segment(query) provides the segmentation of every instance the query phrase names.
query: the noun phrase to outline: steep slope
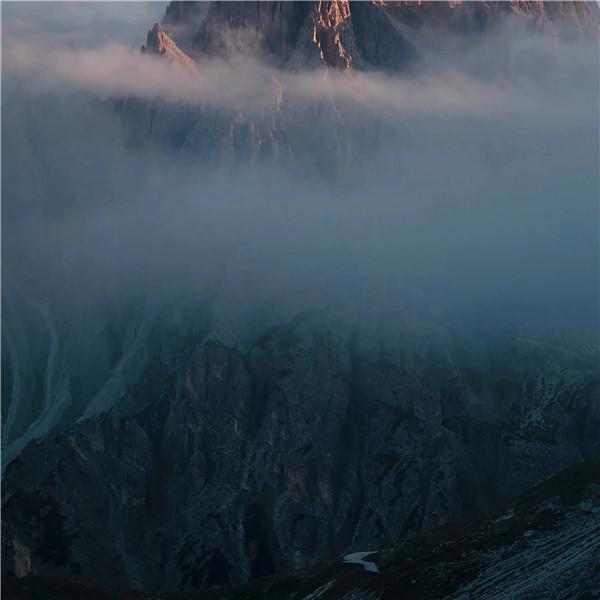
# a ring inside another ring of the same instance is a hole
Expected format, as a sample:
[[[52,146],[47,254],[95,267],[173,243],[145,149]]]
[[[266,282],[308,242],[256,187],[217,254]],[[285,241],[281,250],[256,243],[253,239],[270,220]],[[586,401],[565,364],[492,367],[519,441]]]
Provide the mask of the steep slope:
[[[312,2],[213,2],[194,40],[194,48],[203,56],[227,56],[237,52],[253,53],[259,58],[276,65],[294,68],[310,68],[322,65],[340,69],[367,68],[399,70],[408,64],[415,56],[415,50],[392,25],[385,11],[371,2],[352,3],[342,0]]]
[[[161,25],[165,31],[184,52],[189,53],[193,51],[193,39],[208,11],[210,4],[209,2],[197,2],[182,0],[175,0],[168,3]]]
[[[182,51],[178,47],[172,39],[165,33],[160,25],[157,22],[148,33],[146,45],[141,47],[142,52],[146,52],[162,56],[172,64],[189,70],[192,75],[196,73],[194,61]]]
[[[304,68],[320,64],[343,69],[359,68],[399,71],[404,69],[429,47],[434,38],[453,43],[456,36],[470,36],[491,28],[514,16],[536,27],[545,27],[553,24],[587,30],[597,25],[598,9],[592,2],[531,2],[526,0],[511,2],[407,2],[400,1],[352,2],[346,0],[311,2],[212,2],[193,40],[193,48],[205,56],[226,56],[236,52],[253,53],[260,58],[281,66]],[[167,9],[167,16],[188,14],[191,9],[182,7],[175,1]]]
[[[389,546],[397,537],[447,522],[479,515],[565,465],[599,453],[597,433],[600,422],[597,372],[580,368],[570,371],[533,350],[492,352],[483,363],[455,363],[462,352],[431,348],[375,358],[356,341],[356,334],[342,335],[320,318],[305,316],[267,332],[249,354],[212,342],[198,344],[186,365],[174,369],[168,358],[152,363],[132,395],[154,400],[147,409],[128,416],[112,412],[30,444],[6,469],[3,491],[3,518],[5,522],[5,572],[22,574],[56,570],[125,587],[172,590],[242,582],[272,572],[301,567],[348,552]]]
[[[212,2],[206,16],[194,38],[194,48],[205,56],[227,56],[233,53],[255,54],[264,59],[269,59],[279,65],[284,64],[289,61],[301,39],[307,35],[306,29],[311,9],[311,3],[283,2]]]
[[[233,600],[257,598],[284,600],[293,598],[332,600],[394,600],[400,597],[409,600],[432,600],[468,598],[531,600],[539,598],[568,599],[594,597],[600,590],[600,575],[597,562],[600,549],[600,462],[589,462],[573,466],[541,483],[489,519],[436,529],[404,539],[391,548],[369,553],[368,559],[375,569],[347,563],[347,559],[314,567],[300,573],[258,581],[244,589],[189,597],[226,598]]]
[[[314,566],[299,572],[260,579],[242,588],[160,596],[108,589],[60,576],[31,576],[19,579],[11,578],[3,580],[3,594],[9,600],[20,600],[33,598],[92,599],[176,598],[190,600],[302,599],[345,600],[395,599],[399,597],[418,600],[439,600],[443,598],[513,598],[517,600],[549,597],[563,599],[593,597],[600,589],[600,576],[597,569],[597,557],[600,545],[600,462],[589,462],[572,466],[536,486],[505,508],[486,519],[432,530],[399,540],[392,547],[370,553],[368,560],[375,568],[370,570],[342,559]]]

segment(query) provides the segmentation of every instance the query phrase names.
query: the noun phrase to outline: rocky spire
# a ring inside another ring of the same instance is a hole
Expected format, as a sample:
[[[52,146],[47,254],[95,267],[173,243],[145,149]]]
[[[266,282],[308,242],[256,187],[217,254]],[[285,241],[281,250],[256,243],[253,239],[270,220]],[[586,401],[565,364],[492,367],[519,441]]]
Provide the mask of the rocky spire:
[[[391,24],[385,12],[378,5],[368,2],[350,2],[346,0],[321,1],[313,2],[212,2],[207,14],[194,39],[194,47],[201,55],[220,56],[237,53],[250,54],[277,65],[295,68],[310,67],[319,64],[341,69],[364,68],[386,68],[399,69],[414,54],[414,50]]]
[[[585,30],[598,25],[598,7],[588,2],[547,2],[528,0],[517,0],[510,2],[463,2],[456,0],[445,2],[398,1],[376,0],[371,1],[321,0],[308,2],[274,1],[256,2],[215,1],[208,3],[178,1],[169,2],[162,25],[156,24],[148,33],[148,41],[143,50],[166,56],[170,61],[190,67],[203,57],[252,56],[281,68],[304,69],[322,65],[342,70],[371,69],[395,72],[405,70],[418,56],[437,48],[442,52],[444,40],[483,32],[513,14],[533,25],[541,27],[554,23]],[[174,41],[174,37],[184,46],[186,52]]]
[[[336,0],[332,1],[319,1],[311,12],[312,26],[312,41],[319,49],[321,60],[328,65],[345,69],[350,69],[357,52],[355,47],[349,2],[344,0]]]
[[[195,69],[195,63],[189,56],[179,49],[175,43],[163,30],[159,23],[155,23],[152,29],[148,31],[146,44],[140,48],[144,52],[164,56],[169,62],[189,68]]]

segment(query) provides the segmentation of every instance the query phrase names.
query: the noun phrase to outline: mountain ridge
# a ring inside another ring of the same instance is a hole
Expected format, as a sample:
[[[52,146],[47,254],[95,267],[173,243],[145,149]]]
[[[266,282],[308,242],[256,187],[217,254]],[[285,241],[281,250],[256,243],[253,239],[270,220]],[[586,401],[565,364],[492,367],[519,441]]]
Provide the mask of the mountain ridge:
[[[594,4],[583,0],[575,2],[550,2],[523,0],[508,2],[464,2],[453,0],[446,2],[399,1],[395,2],[381,0],[358,2],[346,0],[304,2],[212,2],[202,11],[192,2],[169,2],[162,24],[168,34],[171,27],[175,36],[182,23],[188,25],[188,38],[180,40],[199,61],[202,57],[227,56],[233,52],[251,53],[278,66],[293,68],[313,68],[319,64],[343,70],[358,69],[381,69],[393,72],[403,71],[419,56],[421,49],[432,41],[432,34],[422,37],[429,28],[437,38],[442,31],[455,35],[467,35],[480,33],[511,17],[523,19],[532,27],[543,28],[554,23],[568,24],[581,31],[597,28],[599,11]]]
[[[544,4],[540,2],[353,2],[338,0],[331,2],[216,2],[200,7],[194,2],[171,2],[161,23],[151,28],[146,46],[191,73],[193,65],[201,82],[203,65],[215,60],[224,70],[228,64],[258,64],[273,71],[270,83],[260,91],[267,96],[260,111],[252,113],[242,101],[224,107],[156,99],[123,98],[116,101],[116,109],[132,139],[132,144],[146,144],[213,162],[217,169],[235,162],[253,165],[264,159],[274,159],[277,163],[335,176],[350,168],[360,148],[367,156],[386,144],[390,138],[402,132],[382,119],[378,110],[335,94],[336,86],[324,78],[322,88],[300,103],[282,80],[286,73],[323,72],[324,77],[332,73],[338,81],[347,74],[346,84],[361,86],[353,78],[353,73],[399,76],[428,76],[449,56],[472,52],[489,53],[496,71],[507,72],[515,60],[508,52],[498,55],[486,40],[493,40],[495,32],[528,27],[539,31],[548,29],[548,35],[586,36],[589,32],[598,36],[598,7],[585,1]],[[366,126],[354,129],[358,111]],[[300,119],[312,123],[311,129],[299,124]],[[323,149],[317,158],[315,148]]]
[[[239,583],[282,570],[305,567],[343,553],[387,546],[397,537],[455,519],[478,516],[562,467],[600,452],[594,433],[600,425],[597,372],[557,372],[532,350],[517,359],[514,354],[489,356],[480,367],[459,367],[442,346],[411,358],[409,354],[376,358],[362,351],[353,337],[340,336],[322,317],[303,315],[284,326],[271,327],[247,353],[211,340],[192,344],[175,366],[167,356],[154,358],[129,394],[139,407],[115,409],[29,444],[6,469],[3,489],[4,571],[23,575],[51,570],[126,586],[165,591]]]

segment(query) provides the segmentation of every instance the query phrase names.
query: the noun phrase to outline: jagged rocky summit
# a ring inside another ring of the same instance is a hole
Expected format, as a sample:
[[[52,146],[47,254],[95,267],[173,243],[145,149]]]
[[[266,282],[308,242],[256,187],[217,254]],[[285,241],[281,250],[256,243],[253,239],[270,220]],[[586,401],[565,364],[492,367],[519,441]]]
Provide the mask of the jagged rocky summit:
[[[345,97],[337,97],[327,80],[312,83],[321,87],[321,92],[300,103],[286,85],[282,74],[321,70],[337,73],[371,72],[398,75],[420,72],[431,60],[454,55],[459,49],[475,42],[485,45],[486,35],[495,28],[511,22],[537,29],[565,30],[581,36],[590,31],[597,35],[598,11],[596,4],[584,2],[352,2],[337,0],[329,2],[171,2],[161,23],[156,23],[148,33],[144,51],[164,57],[193,76],[202,77],[202,67],[212,60],[254,60],[273,70],[271,78],[261,89],[262,110],[253,110],[242,100],[224,105],[159,98],[154,101],[131,97],[121,99],[115,103],[135,147],[156,147],[206,161],[220,168],[235,163],[254,165],[263,158],[310,173],[335,174],[349,170],[360,155],[371,156],[393,138],[403,136],[400,128],[385,121],[379,111]]]
[[[568,24],[584,30],[597,25],[597,8],[590,2],[538,2],[526,1],[504,2],[446,2],[360,1],[334,0],[311,2],[212,2],[207,6],[202,3],[176,1],[169,4],[162,25],[165,32],[197,57],[228,56],[235,52],[250,53],[275,65],[296,68],[308,68],[320,64],[342,69],[368,69],[402,71],[436,38],[474,35],[494,26],[511,16],[523,19],[532,26],[541,28],[553,23]]]

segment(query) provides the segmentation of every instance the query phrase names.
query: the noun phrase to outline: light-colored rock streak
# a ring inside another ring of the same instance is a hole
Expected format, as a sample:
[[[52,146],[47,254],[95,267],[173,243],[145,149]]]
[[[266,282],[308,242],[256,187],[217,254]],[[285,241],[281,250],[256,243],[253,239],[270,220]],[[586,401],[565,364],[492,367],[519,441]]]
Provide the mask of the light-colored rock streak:
[[[8,351],[12,375],[11,401],[8,408],[6,420],[3,433],[3,438],[9,440],[13,438],[13,433],[21,400],[21,387],[20,366],[18,352],[12,336],[6,327],[4,333]]]
[[[2,469],[18,455],[31,440],[45,437],[53,428],[59,424],[65,411],[71,403],[71,397],[68,382],[63,380],[57,390],[52,405],[47,407],[33,423],[28,427],[25,433],[5,448],[2,453]]]
[[[146,339],[153,323],[153,318],[146,318],[139,326],[129,347],[122,356],[111,377],[92,399],[86,408],[83,415],[79,420],[81,421],[108,410],[122,397],[128,387],[137,377],[141,372],[147,361]]]
[[[49,344],[48,355],[46,363],[44,383],[44,411],[48,409],[52,404],[54,367],[59,345],[58,338],[53,320],[47,308],[38,302],[32,299],[25,293],[23,289],[19,287],[19,291],[22,296],[29,307],[40,314],[48,332],[49,338]]]
[[[44,380],[44,396],[42,409],[40,413],[31,423],[25,432],[4,449],[2,457],[2,468],[18,455],[31,439],[43,437],[59,422],[70,403],[71,399],[68,381],[64,378],[56,387],[54,380],[56,359],[59,352],[59,342],[54,322],[47,307],[29,297],[19,285],[18,288],[19,292],[28,306],[33,310],[40,314],[48,332],[49,340],[48,356],[46,360]],[[13,427],[19,410],[20,392],[18,397],[14,397],[14,386],[10,413],[7,419],[7,426]],[[17,351],[15,347],[14,354],[11,350],[11,357],[18,369]]]

